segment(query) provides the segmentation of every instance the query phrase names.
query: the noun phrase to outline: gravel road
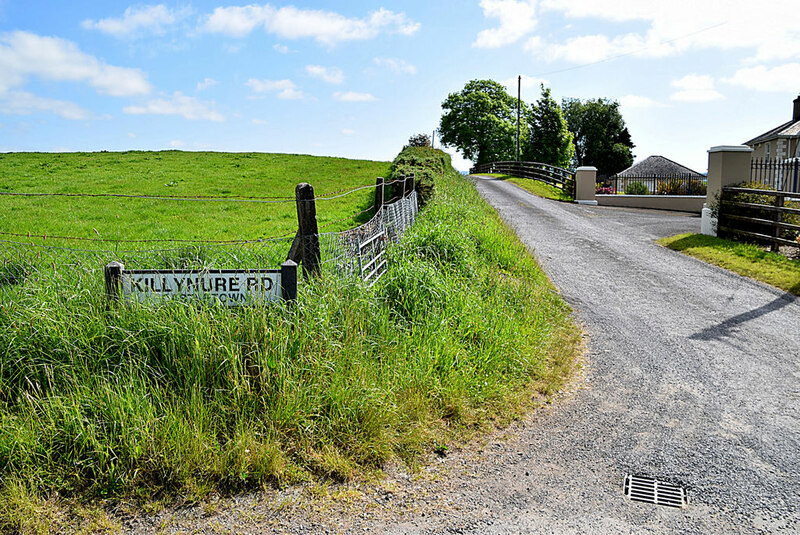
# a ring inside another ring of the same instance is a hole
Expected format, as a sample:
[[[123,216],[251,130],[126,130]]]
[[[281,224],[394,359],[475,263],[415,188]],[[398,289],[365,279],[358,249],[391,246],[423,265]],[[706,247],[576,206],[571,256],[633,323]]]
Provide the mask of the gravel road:
[[[522,442],[527,444],[519,464],[507,467],[496,480],[486,482],[495,510],[489,525],[470,531],[515,532],[653,532],[657,533],[800,532],[800,300],[790,295],[655,245],[655,238],[699,230],[699,218],[671,213],[581,206],[536,198],[504,180],[478,179],[478,189],[529,246],[590,334],[588,388],[523,431]],[[652,476],[686,485],[690,490],[690,506],[682,511],[622,500],[622,482],[626,473]],[[447,521],[431,526],[436,531],[458,525]]]
[[[286,504],[290,495],[252,496],[222,505],[210,518],[194,510],[161,527],[168,531],[199,529],[210,533],[209,525],[240,532],[503,533],[800,533],[800,300],[774,288],[754,282],[656,245],[655,238],[699,230],[699,218],[675,213],[581,206],[535,198],[508,182],[479,178],[477,188],[532,250],[588,332],[586,363],[581,378],[564,398],[505,433],[473,448],[466,448],[430,465],[419,478],[398,471],[378,486],[358,489],[359,498],[316,512],[285,507],[272,513],[276,503]],[[691,504],[683,510],[627,501],[623,498],[622,485],[627,473],[654,477],[687,486]],[[140,525],[125,524],[123,529],[148,532],[159,525],[153,519]]]

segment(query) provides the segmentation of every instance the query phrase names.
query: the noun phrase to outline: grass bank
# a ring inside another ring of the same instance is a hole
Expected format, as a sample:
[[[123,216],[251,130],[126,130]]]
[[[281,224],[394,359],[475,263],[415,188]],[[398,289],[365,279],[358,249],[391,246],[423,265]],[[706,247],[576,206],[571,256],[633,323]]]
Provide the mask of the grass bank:
[[[467,181],[450,168],[437,180],[435,194],[413,228],[389,252],[389,271],[372,289],[331,273],[300,287],[297,305],[234,310],[169,303],[158,306],[131,305],[107,311],[101,298],[77,285],[24,288],[19,299],[0,308],[0,531],[55,530],[89,516],[91,500],[147,502],[153,500],[199,500],[213,490],[226,492],[318,478],[355,479],[393,459],[413,465],[438,448],[520,416],[542,397],[559,390],[573,365],[580,338],[566,305],[522,245]]]
[[[765,251],[756,245],[738,242],[700,234],[682,234],[676,236],[660,239],[658,243],[675,250],[742,275],[771,285],[800,296],[800,261],[787,258],[782,255]]]
[[[0,193],[118,194],[150,196],[276,197],[294,199],[296,185],[301,182],[313,184],[317,196],[363,185],[374,185],[376,176],[388,176],[390,163],[313,156],[259,153],[161,152],[136,152],[60,153],[18,153],[0,154]],[[122,198],[42,197],[13,197],[0,195],[0,233],[116,239],[242,240],[281,235],[297,230],[294,202],[262,204],[258,203],[180,201]],[[346,218],[370,206],[374,192],[366,190],[355,195],[318,203],[318,217],[320,225]],[[328,230],[342,230],[355,225],[352,220],[332,225]],[[88,241],[80,247],[92,246]],[[52,237],[46,243],[55,244]]]
[[[573,197],[568,193],[549,184],[533,179],[527,179],[515,177],[510,175],[494,174],[482,174],[482,176],[489,176],[498,178],[512,183],[539,197],[560,201],[569,202],[573,201]]]

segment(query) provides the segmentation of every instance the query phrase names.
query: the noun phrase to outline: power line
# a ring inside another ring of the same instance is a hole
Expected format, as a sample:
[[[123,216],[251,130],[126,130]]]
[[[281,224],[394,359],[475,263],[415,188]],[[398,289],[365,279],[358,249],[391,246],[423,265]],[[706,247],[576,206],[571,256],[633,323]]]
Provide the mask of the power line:
[[[596,61],[565,68],[532,75],[531,77],[538,77],[561,73],[579,69],[625,57],[631,56],[650,49],[655,48],[656,44],[652,46],[644,47],[637,50],[621,54],[610,56]],[[727,22],[722,22],[675,38],[658,43],[658,45],[670,44],[679,40],[699,34],[722,26],[727,24]]]

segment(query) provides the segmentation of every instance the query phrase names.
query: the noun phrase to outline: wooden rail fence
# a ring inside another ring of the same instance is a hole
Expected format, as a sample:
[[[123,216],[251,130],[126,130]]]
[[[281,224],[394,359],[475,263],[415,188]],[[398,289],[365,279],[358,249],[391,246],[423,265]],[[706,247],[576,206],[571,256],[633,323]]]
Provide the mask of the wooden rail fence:
[[[800,200],[792,200],[798,197],[796,193],[738,187],[724,187],[721,195],[718,222],[718,232],[723,235],[742,236],[762,242],[770,243],[773,251],[777,251],[781,245],[800,247],[800,242],[796,241],[800,233]]]
[[[471,174],[487,173],[508,175],[516,177],[538,180],[558,188],[574,197],[575,191],[575,174],[569,170],[543,163],[533,162],[501,161],[475,165],[470,171]]]

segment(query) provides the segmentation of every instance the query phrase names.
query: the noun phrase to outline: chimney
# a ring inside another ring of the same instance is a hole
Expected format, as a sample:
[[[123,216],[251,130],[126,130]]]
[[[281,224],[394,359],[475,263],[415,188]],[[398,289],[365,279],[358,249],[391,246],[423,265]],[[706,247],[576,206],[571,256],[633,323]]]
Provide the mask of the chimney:
[[[800,94],[793,102],[794,105],[793,110],[793,121],[795,122],[800,121]]]

